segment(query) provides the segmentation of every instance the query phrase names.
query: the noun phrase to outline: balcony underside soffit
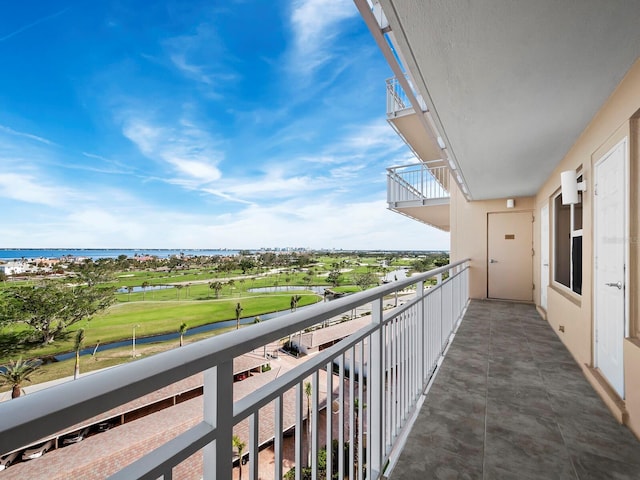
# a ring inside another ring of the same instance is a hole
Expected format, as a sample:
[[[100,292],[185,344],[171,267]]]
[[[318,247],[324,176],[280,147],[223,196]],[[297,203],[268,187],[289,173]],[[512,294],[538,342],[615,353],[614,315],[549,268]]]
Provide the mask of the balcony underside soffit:
[[[421,161],[425,162],[437,160],[441,160],[441,150],[435,141],[425,132],[425,128],[418,118],[418,114],[412,108],[401,111],[403,112],[396,116],[388,116],[388,121],[410,147]]]
[[[447,232],[450,232],[450,210],[449,199],[440,199],[438,200],[424,200],[425,205],[411,205],[411,202],[397,202],[388,206],[391,210],[426,224]]]
[[[428,107],[450,151],[455,156],[473,200],[532,195],[536,193],[640,55],[640,0],[582,0],[578,2],[511,0],[497,0],[490,2],[470,2],[466,0],[439,2],[380,0],[400,51],[417,89],[428,102]]]

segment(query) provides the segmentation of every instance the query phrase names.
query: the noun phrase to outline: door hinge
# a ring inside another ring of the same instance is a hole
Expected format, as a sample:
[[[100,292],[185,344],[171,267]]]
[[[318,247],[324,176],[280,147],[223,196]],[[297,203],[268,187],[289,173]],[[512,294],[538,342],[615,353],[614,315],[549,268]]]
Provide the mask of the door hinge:
[[[598,194],[598,186],[597,182],[594,186],[594,195],[597,196]]]
[[[535,290],[535,284],[536,283],[532,284],[532,290]]]
[[[535,255],[535,251],[536,250],[532,249],[532,257],[536,256]]]

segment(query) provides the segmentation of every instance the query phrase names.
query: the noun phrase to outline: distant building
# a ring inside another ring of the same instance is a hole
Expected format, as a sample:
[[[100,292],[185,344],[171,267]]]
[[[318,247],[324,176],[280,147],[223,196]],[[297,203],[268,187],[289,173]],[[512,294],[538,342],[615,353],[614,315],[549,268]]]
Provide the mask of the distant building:
[[[8,276],[11,275],[17,275],[25,273],[27,269],[27,265],[22,262],[8,262],[5,264],[0,265],[0,273],[3,273]]]

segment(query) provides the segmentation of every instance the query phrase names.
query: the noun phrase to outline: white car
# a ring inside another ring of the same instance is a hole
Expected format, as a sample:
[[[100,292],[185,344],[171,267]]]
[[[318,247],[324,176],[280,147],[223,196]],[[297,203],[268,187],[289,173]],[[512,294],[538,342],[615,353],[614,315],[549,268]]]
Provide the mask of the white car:
[[[21,451],[15,451],[1,457],[0,460],[0,471],[1,471],[7,468],[14,462],[16,458],[20,455]]]
[[[36,445],[24,450],[22,456],[22,460],[29,460],[38,458],[48,451],[53,448],[54,444],[54,440],[52,439],[43,443]]]

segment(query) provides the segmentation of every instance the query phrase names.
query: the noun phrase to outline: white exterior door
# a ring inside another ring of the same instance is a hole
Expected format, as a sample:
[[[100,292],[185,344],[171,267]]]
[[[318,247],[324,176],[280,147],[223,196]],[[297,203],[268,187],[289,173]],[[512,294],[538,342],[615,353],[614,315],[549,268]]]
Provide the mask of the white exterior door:
[[[540,215],[540,286],[540,306],[546,310],[547,308],[547,288],[549,284],[549,213],[549,205],[547,204],[541,208]]]
[[[594,229],[595,239],[595,269],[594,284],[595,306],[595,349],[595,363],[617,393],[624,399],[623,341],[626,333],[625,295],[626,229],[627,201],[626,186],[626,140],[617,145],[595,165],[595,190],[594,201],[595,223]]]

